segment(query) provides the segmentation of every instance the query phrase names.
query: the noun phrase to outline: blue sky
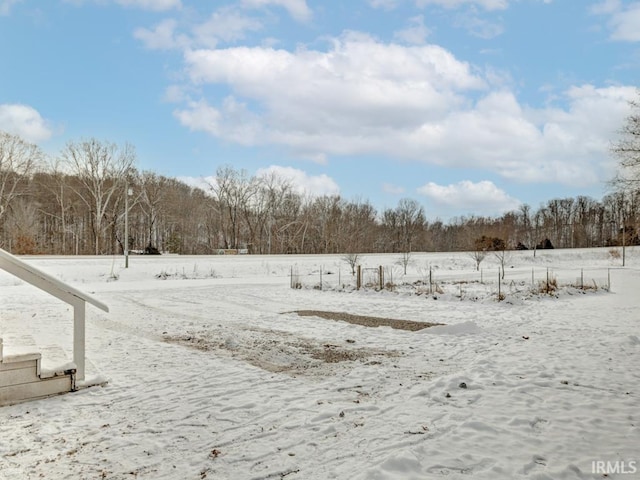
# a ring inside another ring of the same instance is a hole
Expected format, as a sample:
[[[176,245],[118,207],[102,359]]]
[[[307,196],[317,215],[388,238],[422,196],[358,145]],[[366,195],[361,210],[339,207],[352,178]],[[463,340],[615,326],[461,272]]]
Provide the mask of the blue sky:
[[[419,200],[430,219],[467,215],[498,215],[526,203],[535,208],[551,198],[584,195],[601,198],[616,167],[608,149],[629,112],[628,101],[636,96],[640,75],[640,1],[600,0],[359,0],[344,1],[280,0],[203,1],[177,0],[0,0],[0,129],[18,134],[55,156],[66,143],[92,137],[136,146],[138,168],[194,182],[214,174],[218,166],[231,165],[257,175],[273,170],[310,194],[339,194],[348,199],[367,199],[377,208],[395,207],[403,196]]]

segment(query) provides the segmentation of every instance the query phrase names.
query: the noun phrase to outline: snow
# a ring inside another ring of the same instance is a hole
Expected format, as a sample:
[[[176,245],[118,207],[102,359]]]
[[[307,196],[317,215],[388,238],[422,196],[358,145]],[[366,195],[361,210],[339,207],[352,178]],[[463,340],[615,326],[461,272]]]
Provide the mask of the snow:
[[[122,257],[27,257],[28,262],[109,305],[110,314],[87,306],[87,385],[101,384],[66,395],[0,408],[0,479],[62,478],[153,479],[428,479],[432,478],[541,479],[603,478],[593,462],[623,462],[629,473],[610,474],[607,478],[640,478],[639,325],[640,252],[628,247],[626,268],[606,249],[515,252],[505,273],[503,302],[497,296],[498,263],[489,257],[483,263],[483,283],[469,254],[415,253],[405,277],[397,263],[400,255],[364,255],[366,267],[386,266],[399,286],[393,291],[353,290],[350,269],[340,256],[132,256],[127,270]],[[72,312],[69,306],[0,271],[0,333],[5,351],[26,346],[43,354],[43,369],[49,352],[64,352],[63,365],[72,358]],[[414,332],[296,315],[295,310],[317,310],[445,324]],[[549,269],[561,287],[551,296],[532,292]],[[441,292],[428,292],[423,282],[430,267]],[[306,288],[289,289],[292,267]],[[584,291],[574,286],[582,273],[586,284],[599,286]],[[602,288],[611,278],[611,291]]]
[[[474,334],[482,332],[482,330],[475,322],[471,321],[463,322],[451,325],[447,325],[437,326],[419,331],[421,333],[430,334],[459,335]]]

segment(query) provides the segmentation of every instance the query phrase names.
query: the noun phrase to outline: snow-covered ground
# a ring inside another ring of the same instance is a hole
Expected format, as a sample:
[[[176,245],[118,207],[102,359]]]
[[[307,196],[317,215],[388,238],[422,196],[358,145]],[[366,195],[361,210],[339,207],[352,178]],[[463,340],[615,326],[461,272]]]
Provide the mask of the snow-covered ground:
[[[520,252],[510,258],[501,290],[505,301],[497,302],[497,258],[486,257],[481,279],[469,254],[414,254],[405,278],[397,255],[366,255],[362,261],[368,268],[383,265],[396,284],[423,281],[418,287],[396,287],[395,291],[352,290],[350,269],[340,256],[132,257],[127,270],[122,257],[30,257],[25,260],[101,300],[111,308],[109,314],[87,307],[87,378],[108,378],[108,384],[57,397],[0,408],[0,478],[5,479],[386,479],[520,479],[640,478],[640,251],[628,248],[626,267],[606,249]],[[68,362],[72,357],[72,314],[68,306],[0,271],[0,333],[6,350],[32,344],[46,362]],[[375,328],[292,313],[296,310],[318,310],[446,324],[418,331]],[[562,286],[553,297],[530,293],[548,273]],[[305,288],[289,289],[292,266]],[[439,290],[430,292],[424,282],[430,269]],[[580,280],[593,287],[585,291],[561,285]]]

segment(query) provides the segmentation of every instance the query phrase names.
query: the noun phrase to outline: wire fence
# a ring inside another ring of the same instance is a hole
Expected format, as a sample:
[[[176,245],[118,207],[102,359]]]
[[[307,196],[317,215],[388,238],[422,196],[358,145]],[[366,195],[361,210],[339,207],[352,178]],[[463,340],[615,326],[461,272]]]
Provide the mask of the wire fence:
[[[503,300],[506,296],[516,294],[553,294],[564,288],[570,288],[584,291],[591,290],[611,291],[611,268],[599,267],[565,268],[543,267],[493,268],[474,270],[443,270],[430,267],[420,268],[409,274],[405,274],[402,267],[379,265],[375,267],[356,266],[353,270],[327,267],[302,268],[297,266],[291,267],[290,278],[290,288],[342,291],[369,290],[379,291],[383,290],[434,295],[453,295],[457,297],[476,297],[495,295],[498,300]]]

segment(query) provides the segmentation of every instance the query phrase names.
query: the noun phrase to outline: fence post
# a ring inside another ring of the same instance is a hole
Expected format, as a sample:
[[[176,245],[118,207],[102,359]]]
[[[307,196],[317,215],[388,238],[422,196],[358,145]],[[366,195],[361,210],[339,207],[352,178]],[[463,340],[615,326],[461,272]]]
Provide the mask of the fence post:
[[[501,278],[500,269],[498,269],[498,301],[501,301]]]
[[[547,292],[548,294],[549,286],[549,269],[547,266],[546,273],[546,284]]]
[[[581,268],[581,289],[584,290],[584,279],[583,268]]]
[[[432,284],[433,286],[432,279],[432,268],[430,265],[429,272],[429,293],[432,294],[434,294],[433,293]]]
[[[293,289],[293,266],[291,266],[290,269],[290,288]]]
[[[384,281],[383,268],[381,264],[379,267],[379,282],[380,290],[383,290],[384,286]]]
[[[481,275],[480,283],[483,284],[484,284],[483,279],[483,269],[480,269],[480,277]]]
[[[357,276],[356,285],[358,291],[361,287],[361,265],[358,265],[357,268]]]

